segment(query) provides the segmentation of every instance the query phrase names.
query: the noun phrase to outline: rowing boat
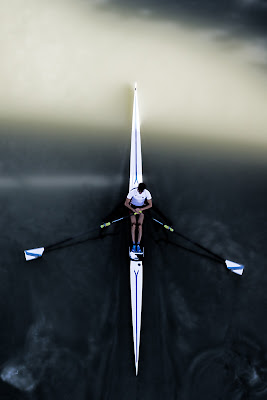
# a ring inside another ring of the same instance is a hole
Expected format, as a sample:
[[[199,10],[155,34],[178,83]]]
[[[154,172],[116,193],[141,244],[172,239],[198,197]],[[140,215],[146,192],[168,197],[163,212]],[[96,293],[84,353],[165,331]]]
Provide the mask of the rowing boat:
[[[140,344],[141,322],[142,299],[143,277],[143,272],[142,257],[135,254],[133,259],[130,254],[130,278],[131,298],[132,316],[133,336],[136,376],[138,373],[139,351]],[[141,147],[140,126],[137,91],[137,86],[135,83],[134,96],[133,109],[132,126],[131,141],[130,164],[130,168],[129,191],[137,186],[143,181],[142,172],[142,158]]]
[[[142,265],[143,254],[130,253],[130,278],[131,298],[133,337],[135,365],[136,375],[138,374],[139,354],[141,327],[142,298],[143,280],[143,263]],[[141,146],[140,125],[137,92],[137,85],[135,84],[134,95],[132,125],[131,142],[130,165],[130,171],[129,190],[137,187],[143,181],[142,170],[142,159]],[[98,226],[81,233],[74,235],[46,246],[36,248],[32,248],[24,251],[26,261],[37,259],[42,257],[43,253],[60,248],[64,245],[68,245],[72,242],[80,237],[87,235],[91,232],[108,227],[129,217],[128,215],[109,222],[105,222]],[[214,259],[227,265],[227,269],[237,274],[242,275],[244,269],[244,265],[227,260],[216,254],[197,242],[176,231],[170,226],[154,218],[151,219],[161,225],[170,232],[175,234],[190,242],[194,245],[214,256]]]

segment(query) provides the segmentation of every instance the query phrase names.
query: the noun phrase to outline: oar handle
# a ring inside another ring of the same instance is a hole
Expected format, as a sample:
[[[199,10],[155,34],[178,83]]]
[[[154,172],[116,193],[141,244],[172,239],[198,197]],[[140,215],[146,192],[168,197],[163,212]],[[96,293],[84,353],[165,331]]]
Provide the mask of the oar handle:
[[[111,222],[106,222],[108,223],[102,223],[104,224],[100,225],[100,228],[104,228],[110,226],[111,224]]]
[[[174,229],[170,226],[166,224],[165,224],[162,222],[152,217],[152,221],[153,220],[163,226],[163,227],[171,232],[174,232]]]

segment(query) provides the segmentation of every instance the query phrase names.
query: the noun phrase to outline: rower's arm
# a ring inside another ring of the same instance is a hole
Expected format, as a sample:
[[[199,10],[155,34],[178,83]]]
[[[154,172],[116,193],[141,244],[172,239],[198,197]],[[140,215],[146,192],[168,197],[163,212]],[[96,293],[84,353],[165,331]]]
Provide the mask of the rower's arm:
[[[152,208],[152,199],[148,200],[147,198],[148,205],[144,207],[142,207],[142,211],[146,210],[150,208]]]
[[[134,212],[136,211],[132,208],[130,203],[131,199],[126,198],[124,205],[128,208],[133,212]]]

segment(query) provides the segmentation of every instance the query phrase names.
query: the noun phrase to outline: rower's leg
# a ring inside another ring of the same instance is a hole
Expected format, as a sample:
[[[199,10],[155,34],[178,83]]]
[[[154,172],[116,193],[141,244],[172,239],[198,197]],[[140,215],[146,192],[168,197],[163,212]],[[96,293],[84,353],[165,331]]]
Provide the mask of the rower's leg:
[[[135,243],[135,239],[136,223],[136,217],[137,216],[133,215],[131,217],[131,230],[132,242]]]
[[[144,219],[144,215],[143,213],[139,215],[138,220],[138,243],[142,242],[141,241],[142,235],[142,227]]]

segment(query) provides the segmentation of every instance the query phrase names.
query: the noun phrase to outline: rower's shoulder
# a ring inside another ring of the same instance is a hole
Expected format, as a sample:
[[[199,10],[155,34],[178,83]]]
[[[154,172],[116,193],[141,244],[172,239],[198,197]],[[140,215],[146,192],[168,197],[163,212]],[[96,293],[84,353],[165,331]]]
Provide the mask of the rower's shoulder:
[[[129,191],[127,197],[130,196],[129,198],[133,198],[131,197],[135,195],[136,188],[131,188],[133,189],[129,189]]]

